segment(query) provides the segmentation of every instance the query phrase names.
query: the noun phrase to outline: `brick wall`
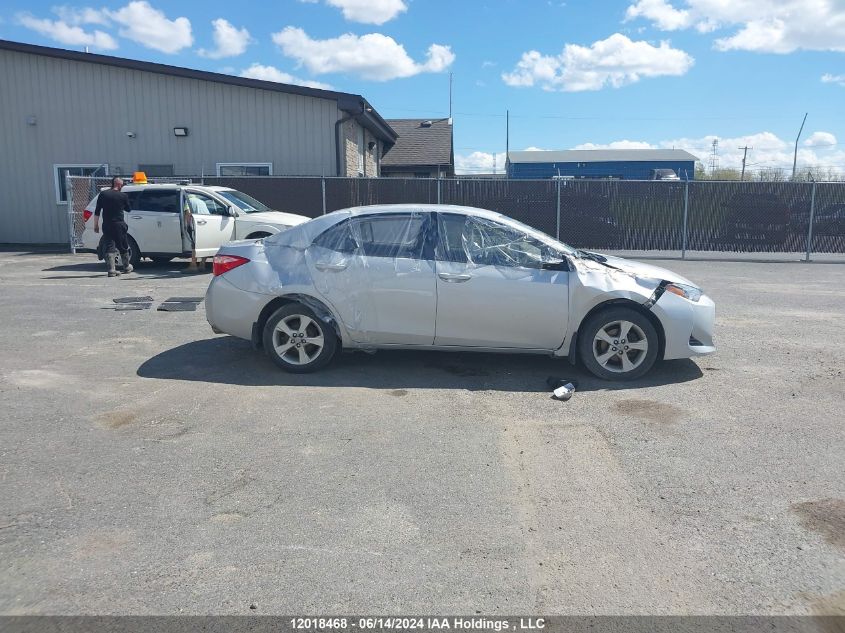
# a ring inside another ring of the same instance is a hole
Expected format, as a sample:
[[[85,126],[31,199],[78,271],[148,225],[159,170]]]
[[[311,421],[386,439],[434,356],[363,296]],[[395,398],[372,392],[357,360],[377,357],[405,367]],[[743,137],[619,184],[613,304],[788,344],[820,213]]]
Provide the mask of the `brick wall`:
[[[358,168],[358,137],[360,126],[355,120],[350,120],[343,123],[344,163],[342,169],[343,175],[349,177],[355,177],[359,175]],[[364,176],[369,177],[378,177],[377,153],[381,151],[381,143],[370,131],[365,129],[364,134]],[[368,144],[375,141],[376,145],[372,151],[368,149]]]

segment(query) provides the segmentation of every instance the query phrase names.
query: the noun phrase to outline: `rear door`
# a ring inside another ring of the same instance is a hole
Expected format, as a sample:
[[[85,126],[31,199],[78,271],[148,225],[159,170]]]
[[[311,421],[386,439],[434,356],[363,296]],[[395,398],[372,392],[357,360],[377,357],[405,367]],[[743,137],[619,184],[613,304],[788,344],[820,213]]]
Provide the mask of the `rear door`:
[[[180,201],[180,190],[176,188],[156,188],[144,188],[128,217],[129,232],[135,239],[142,254],[159,253],[178,255],[182,253],[182,243]]]
[[[437,300],[432,246],[429,239],[433,214],[410,210],[402,212],[355,216],[332,227],[316,239],[305,255],[317,290],[331,303],[355,341],[380,345],[429,345],[433,342]]]
[[[189,189],[185,191],[185,204],[190,210],[193,217],[196,253],[197,257],[203,257],[214,256],[222,244],[233,239],[235,234],[235,218],[229,216],[228,205],[207,194],[194,190]]]

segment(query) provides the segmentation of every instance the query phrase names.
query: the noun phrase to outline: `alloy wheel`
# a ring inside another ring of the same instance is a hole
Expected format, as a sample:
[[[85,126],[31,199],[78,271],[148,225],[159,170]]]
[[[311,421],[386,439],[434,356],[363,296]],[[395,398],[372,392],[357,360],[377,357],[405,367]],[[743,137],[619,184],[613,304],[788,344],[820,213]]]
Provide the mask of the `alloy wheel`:
[[[314,361],[321,353],[325,344],[324,334],[321,325],[316,321],[308,316],[299,314],[294,314],[283,317],[274,328],[272,340],[274,348],[280,358],[293,365],[306,365]]]
[[[602,368],[615,373],[627,373],[639,367],[646,358],[648,351],[648,340],[642,329],[636,324],[626,320],[615,320],[607,323],[599,328],[594,338],[592,347],[594,358]]]

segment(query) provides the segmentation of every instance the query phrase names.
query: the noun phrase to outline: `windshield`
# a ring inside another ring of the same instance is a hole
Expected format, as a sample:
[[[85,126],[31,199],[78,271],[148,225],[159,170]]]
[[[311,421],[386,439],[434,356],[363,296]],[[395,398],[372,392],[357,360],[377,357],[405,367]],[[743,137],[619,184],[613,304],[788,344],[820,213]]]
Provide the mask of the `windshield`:
[[[271,211],[271,209],[261,202],[250,196],[242,192],[234,190],[226,191],[219,191],[216,192],[235,205],[237,208],[246,213],[262,212]]]

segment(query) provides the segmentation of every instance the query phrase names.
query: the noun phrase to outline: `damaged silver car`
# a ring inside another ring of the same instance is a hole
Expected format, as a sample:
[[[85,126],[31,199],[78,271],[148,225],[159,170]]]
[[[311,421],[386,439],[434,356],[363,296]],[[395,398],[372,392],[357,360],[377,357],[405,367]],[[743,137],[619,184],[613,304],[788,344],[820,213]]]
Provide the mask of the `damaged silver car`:
[[[581,361],[595,375],[608,380],[631,379],[644,375],[658,359],[686,358],[713,352],[714,303],[692,282],[665,269],[573,248],[497,212],[459,206],[402,204],[351,208],[327,214],[265,239],[225,243],[214,260],[214,276],[206,295],[207,318],[214,331],[253,341],[282,369],[301,374],[326,366],[338,349],[426,349],[547,354]]]

